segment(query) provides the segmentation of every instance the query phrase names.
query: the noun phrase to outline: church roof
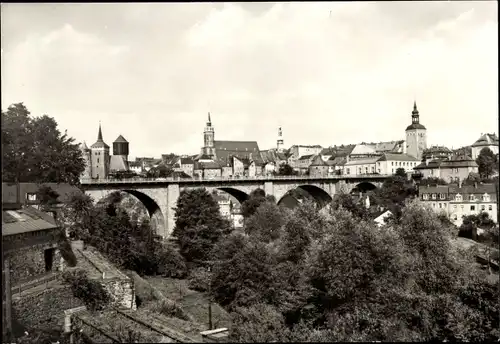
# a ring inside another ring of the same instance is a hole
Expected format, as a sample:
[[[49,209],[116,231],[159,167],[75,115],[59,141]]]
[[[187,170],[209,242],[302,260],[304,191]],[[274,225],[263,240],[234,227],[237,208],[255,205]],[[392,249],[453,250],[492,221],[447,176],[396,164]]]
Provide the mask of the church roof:
[[[99,128],[97,141],[90,147],[93,148],[102,148],[109,149],[109,147],[103,140],[102,132],[100,123],[99,125]]]
[[[258,161],[262,161],[262,159],[258,145],[256,141],[214,141],[215,155],[216,153],[217,160],[226,163],[232,155],[241,159],[245,158],[249,159],[251,155],[253,160]]]
[[[406,131],[416,129],[424,129],[425,131],[426,127],[419,123],[413,123],[407,127],[406,130]]]
[[[117,139],[113,142],[116,143],[128,143],[128,141],[121,135],[119,135]]]
[[[498,145],[499,143],[498,136],[497,138],[496,134],[492,134],[484,133],[486,134],[482,134],[481,137],[471,146],[474,147],[485,146]]]

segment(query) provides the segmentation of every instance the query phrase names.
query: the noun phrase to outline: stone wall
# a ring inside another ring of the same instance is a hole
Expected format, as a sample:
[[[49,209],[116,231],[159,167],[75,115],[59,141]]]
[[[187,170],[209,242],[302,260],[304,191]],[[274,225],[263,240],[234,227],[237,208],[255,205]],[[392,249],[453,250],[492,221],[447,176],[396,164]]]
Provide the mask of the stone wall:
[[[115,278],[117,279],[102,280],[101,282],[104,287],[112,297],[112,305],[117,307],[136,310],[135,293],[133,280],[127,277],[127,280]]]
[[[11,284],[15,285],[20,282],[39,277],[44,274],[51,271],[53,272],[61,270],[61,255],[55,243],[44,243],[46,244],[41,244],[30,247],[21,248],[15,251],[9,252],[11,275]],[[54,248],[52,263],[52,268],[50,271],[46,271],[44,254],[45,249]]]
[[[12,300],[13,317],[23,325],[29,328],[35,328],[40,327],[54,329],[62,329],[64,325],[64,311],[71,308],[83,306],[83,302],[74,296],[70,286],[64,285],[61,285],[47,289],[31,292],[31,293],[14,296]]]

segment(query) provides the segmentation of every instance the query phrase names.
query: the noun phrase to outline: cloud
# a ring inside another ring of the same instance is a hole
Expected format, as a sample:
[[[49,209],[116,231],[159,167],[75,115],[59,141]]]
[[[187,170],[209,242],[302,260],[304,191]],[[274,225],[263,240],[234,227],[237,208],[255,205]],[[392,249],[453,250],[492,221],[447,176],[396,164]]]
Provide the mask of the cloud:
[[[413,99],[417,99],[423,124],[428,128],[430,142],[457,146],[473,143],[479,133],[496,129],[498,94],[498,27],[494,2],[378,3],[363,2],[339,3],[318,3],[128,4],[87,5],[55,7],[57,28],[35,35],[36,27],[27,30],[21,43],[10,46],[2,55],[2,97],[8,101],[24,101],[33,113],[48,113],[80,140],[94,139],[98,120],[103,120],[103,130],[113,137],[121,133],[130,141],[132,155],[158,155],[165,152],[194,153],[199,152],[207,111],[211,111],[217,139],[258,140],[261,149],[275,146],[277,126],[282,126],[288,144],[339,144],[404,138],[404,130],[409,123]],[[16,22],[9,18],[10,28]],[[92,25],[92,14],[97,12]]]

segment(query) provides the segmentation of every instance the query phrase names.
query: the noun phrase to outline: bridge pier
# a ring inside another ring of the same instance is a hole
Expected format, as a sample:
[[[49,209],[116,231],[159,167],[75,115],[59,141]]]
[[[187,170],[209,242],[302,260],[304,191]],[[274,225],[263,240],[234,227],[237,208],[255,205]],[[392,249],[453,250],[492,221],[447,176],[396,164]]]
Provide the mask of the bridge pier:
[[[180,189],[179,184],[168,184],[167,189],[167,197],[165,206],[161,209],[165,219],[165,223],[163,231],[164,232],[159,234],[165,239],[169,238],[172,234],[175,227],[175,212],[174,208],[176,207],[178,199],[180,195]]]
[[[265,181],[264,186],[264,190],[266,195],[273,195],[274,197],[274,186],[272,181]]]

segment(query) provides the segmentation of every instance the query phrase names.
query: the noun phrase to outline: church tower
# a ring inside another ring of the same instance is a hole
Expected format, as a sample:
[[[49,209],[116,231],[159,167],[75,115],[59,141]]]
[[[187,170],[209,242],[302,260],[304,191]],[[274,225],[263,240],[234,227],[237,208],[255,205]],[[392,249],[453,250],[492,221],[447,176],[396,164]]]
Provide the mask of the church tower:
[[[208,114],[208,121],[204,130],[204,145],[202,149],[202,153],[211,157],[214,157],[215,153],[214,140],[214,129],[211,122],[210,111]]]
[[[283,146],[284,144],[283,136],[282,135],[282,128],[280,127],[279,126],[278,131],[277,146],[277,150],[278,152],[282,152],[284,148]]]
[[[99,123],[99,128],[97,141],[91,146],[91,158],[92,174],[92,178],[100,179],[104,179],[108,177],[109,172],[109,168],[110,158],[109,151],[110,147],[103,141],[101,126]]]
[[[419,123],[419,114],[416,103],[415,101],[412,113],[412,122],[406,129],[406,150],[407,154],[421,160],[423,151],[427,148],[427,142],[426,129],[423,125]]]

